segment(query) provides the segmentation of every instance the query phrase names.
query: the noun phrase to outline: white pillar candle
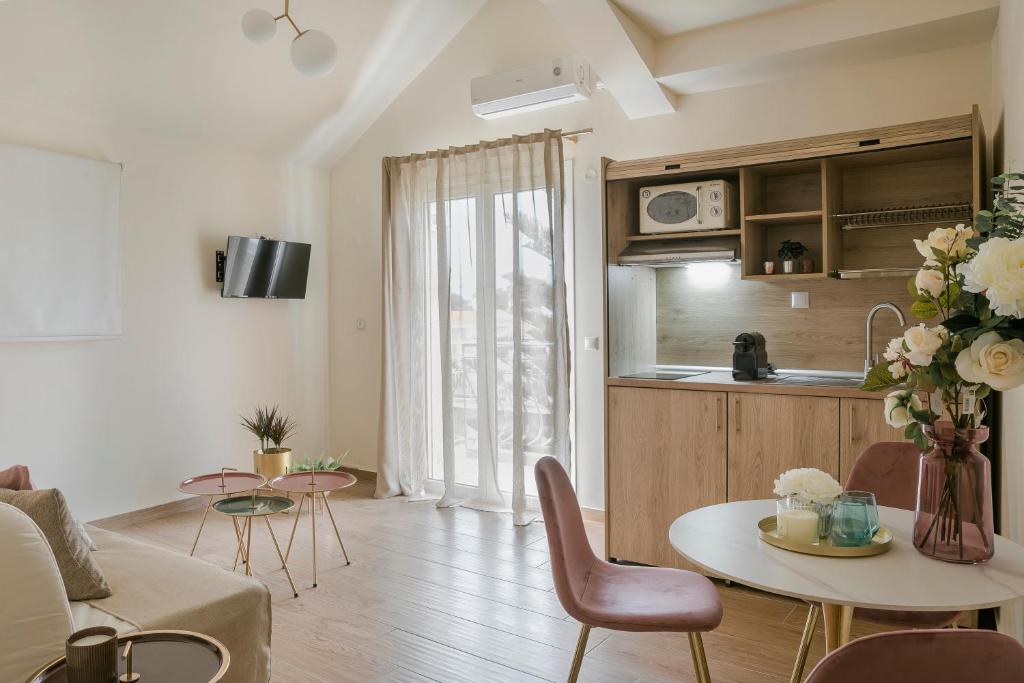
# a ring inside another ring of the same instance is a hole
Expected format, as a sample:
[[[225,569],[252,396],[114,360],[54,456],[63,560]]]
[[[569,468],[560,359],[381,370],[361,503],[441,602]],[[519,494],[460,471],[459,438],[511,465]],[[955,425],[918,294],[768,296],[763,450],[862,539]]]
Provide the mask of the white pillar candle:
[[[802,509],[784,509],[777,514],[777,532],[779,537],[802,543],[814,543],[818,541],[818,514],[812,510]]]
[[[96,645],[110,640],[111,636],[99,634],[94,635],[88,635],[76,640],[72,641],[71,645],[78,647],[82,647]]]

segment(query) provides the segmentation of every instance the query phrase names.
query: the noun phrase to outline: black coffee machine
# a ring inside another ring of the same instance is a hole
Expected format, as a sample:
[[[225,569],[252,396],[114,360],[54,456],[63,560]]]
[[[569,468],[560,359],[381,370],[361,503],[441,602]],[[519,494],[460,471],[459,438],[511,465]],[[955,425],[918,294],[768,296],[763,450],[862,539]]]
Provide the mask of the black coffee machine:
[[[745,332],[738,335],[734,341],[732,378],[738,381],[748,381],[765,379],[774,369],[767,360],[766,341],[764,336],[757,332]]]

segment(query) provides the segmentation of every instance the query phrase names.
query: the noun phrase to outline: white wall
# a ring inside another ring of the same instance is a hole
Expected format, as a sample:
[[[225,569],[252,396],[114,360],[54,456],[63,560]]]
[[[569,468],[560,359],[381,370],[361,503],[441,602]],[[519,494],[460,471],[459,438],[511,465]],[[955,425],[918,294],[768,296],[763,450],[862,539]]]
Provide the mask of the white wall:
[[[600,353],[582,351],[582,337],[601,334],[600,182],[584,178],[589,168],[599,169],[601,156],[624,159],[770,141],[968,113],[975,102],[987,113],[990,95],[990,46],[981,44],[775,82],[684,97],[678,113],[650,119],[628,121],[607,92],[598,92],[590,102],[488,122],[473,117],[469,105],[470,78],[529,64],[573,50],[542,4],[533,0],[491,0],[378,120],[332,172],[331,324],[331,450],[352,448],[352,465],[375,469],[379,428],[379,391],[381,376],[380,158],[547,128],[573,129],[592,126],[596,133],[582,138],[575,152],[577,307],[575,358],[578,386],[578,487],[582,505],[603,508],[602,366]],[[356,331],[356,318],[368,319],[366,331]]]
[[[994,118],[999,119],[1001,114],[1002,123],[993,141],[996,148],[996,171],[1024,171],[1024,47],[1021,40],[1024,35],[1024,0],[1004,0],[1001,5],[997,34],[993,42],[993,102]],[[1024,445],[1024,389],[1019,388],[1003,395],[1001,422],[1001,522],[1000,533],[1018,542],[1024,542]],[[1024,605],[1019,604],[1014,608],[1000,610],[1000,630],[1011,634],[1024,641]]]
[[[238,425],[238,415],[263,402],[280,403],[303,427],[294,444],[297,453],[317,454],[322,450],[325,383],[326,244],[314,234],[310,297],[305,301],[221,300],[213,273],[215,249],[223,249],[228,234],[285,235],[289,215],[301,220],[300,197],[288,198],[289,174],[285,162],[151,134],[127,133],[92,112],[55,110],[47,106],[47,89],[68,85],[39,77],[33,99],[25,100],[0,87],[0,140],[124,162],[121,215],[124,245],[124,332],[121,338],[103,342],[0,343],[0,465],[27,463],[37,486],[62,488],[78,518],[93,519],[177,499],[176,484],[185,477],[229,466],[251,469],[252,442]]]

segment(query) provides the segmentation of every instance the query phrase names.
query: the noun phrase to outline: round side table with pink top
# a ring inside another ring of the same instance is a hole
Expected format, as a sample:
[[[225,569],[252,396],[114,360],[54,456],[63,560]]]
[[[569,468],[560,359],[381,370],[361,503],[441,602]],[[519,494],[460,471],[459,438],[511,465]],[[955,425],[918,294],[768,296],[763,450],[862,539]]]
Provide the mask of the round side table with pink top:
[[[234,469],[225,467],[219,473],[205,474],[190,478],[183,481],[178,485],[178,490],[186,494],[207,497],[207,503],[205,507],[201,523],[197,531],[190,555],[194,555],[210,509],[216,496],[230,496],[257,489],[265,485],[267,481],[263,475],[250,472],[241,472]],[[236,537],[240,534],[236,522],[235,527]]]
[[[351,474],[341,471],[312,471],[287,474],[273,479],[269,484],[271,488],[282,492],[302,494],[295,520],[285,555],[285,561],[289,556],[303,505],[309,499],[312,533],[312,551],[313,587],[317,587],[317,548],[316,533],[317,527],[315,505],[317,497],[322,501],[323,507],[328,513],[347,566],[350,562],[333,514],[327,500],[327,493],[349,487],[357,483],[357,478]]]

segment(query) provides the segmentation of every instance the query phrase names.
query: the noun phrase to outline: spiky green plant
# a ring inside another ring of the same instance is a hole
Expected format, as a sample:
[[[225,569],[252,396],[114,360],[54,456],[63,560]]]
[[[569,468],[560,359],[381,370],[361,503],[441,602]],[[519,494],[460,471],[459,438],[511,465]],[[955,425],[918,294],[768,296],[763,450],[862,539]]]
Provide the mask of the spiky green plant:
[[[277,449],[281,449],[284,441],[295,433],[298,424],[287,416],[279,413],[279,409],[276,405],[272,408],[268,406],[258,406],[254,411],[251,417],[241,416],[241,425],[258,439],[260,443],[260,450],[267,453],[271,443]]]
[[[267,435],[269,439],[274,445],[276,449],[281,449],[283,442],[295,433],[298,425],[291,417],[282,414],[277,416],[275,406],[275,415],[271,421],[270,428]]]

